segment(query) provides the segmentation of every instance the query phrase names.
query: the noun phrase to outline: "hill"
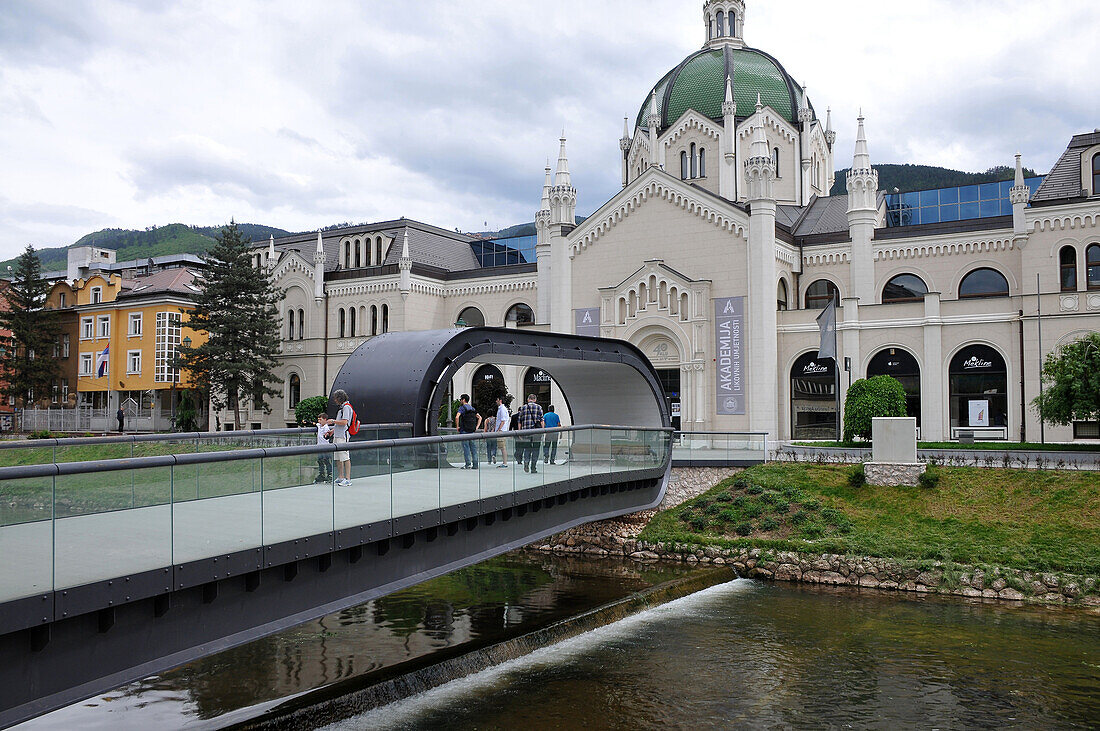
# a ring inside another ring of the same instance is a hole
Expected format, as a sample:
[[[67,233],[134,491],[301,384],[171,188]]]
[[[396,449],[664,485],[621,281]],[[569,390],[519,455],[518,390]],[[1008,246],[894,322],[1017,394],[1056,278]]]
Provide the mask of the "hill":
[[[80,238],[72,246],[94,245],[117,251],[117,260],[121,261],[184,253],[201,254],[212,244],[220,226],[189,226],[177,223],[143,230],[107,229],[88,234]],[[68,246],[37,250],[43,271],[60,270],[66,267]],[[255,241],[266,240],[270,235],[285,236],[289,233],[278,228],[256,224],[237,224],[243,234]],[[14,265],[14,258],[5,262],[0,262],[0,272],[8,265]]]
[[[906,164],[876,164],[873,168],[879,172],[879,188],[891,193],[895,187],[901,192],[905,192],[1012,180],[1015,173],[1014,168],[1006,166],[998,166],[981,173],[972,173],[933,166]],[[850,169],[837,170],[834,186],[831,191],[832,195],[846,195],[846,175]],[[1038,174],[1033,170],[1024,168],[1024,177],[1034,177]]]

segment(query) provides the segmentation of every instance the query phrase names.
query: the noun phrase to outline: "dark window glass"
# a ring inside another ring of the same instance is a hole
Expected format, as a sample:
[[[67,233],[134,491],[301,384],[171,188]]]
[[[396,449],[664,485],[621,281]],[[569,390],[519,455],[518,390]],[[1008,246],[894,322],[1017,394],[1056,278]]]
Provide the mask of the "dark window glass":
[[[720,37],[725,35],[725,14],[723,11],[719,11],[716,16],[717,20],[718,32],[718,36]]]
[[[1096,244],[1091,244],[1086,250],[1086,261],[1087,283],[1088,289],[1100,289],[1100,245]]]
[[[371,335],[374,336],[378,334],[378,309],[376,305],[372,305],[370,308],[371,328]]]
[[[996,350],[986,345],[972,345],[963,349],[954,356],[949,364],[950,422],[952,427],[1007,427],[1007,407],[1008,403],[1007,370],[1004,360]]]
[[[736,16],[734,12],[730,12],[728,15],[729,31],[729,36],[736,36]]]
[[[289,328],[288,339],[294,339],[295,329],[295,311],[290,309],[289,314]]]
[[[339,312],[339,332],[341,338],[345,337],[346,331],[346,313],[344,309],[340,307]]]
[[[782,311],[786,311],[788,308],[788,291],[786,281],[782,279],[778,282],[777,293],[777,310]]]
[[[289,381],[289,407],[292,408],[296,406],[301,400],[301,388],[300,377],[296,374],[291,374]]]
[[[348,333],[350,337],[354,337],[356,334],[356,309],[352,307],[348,309],[349,329]]]
[[[483,313],[475,307],[468,307],[460,313],[456,324],[460,327],[482,327],[486,324]]]
[[[868,364],[867,373],[868,378],[881,375],[888,375],[899,381],[905,389],[906,395],[907,415],[917,419],[917,425],[920,426],[920,371],[918,362],[912,354],[900,348],[888,348],[877,353]]]
[[[298,339],[304,339],[304,309],[298,309]]]
[[[552,380],[549,374],[544,370],[537,368],[529,368],[525,374],[523,381],[523,392],[522,397],[523,403],[526,403],[527,396],[532,393],[536,395],[537,403],[543,408],[544,412],[551,403],[551,386]]]
[[[691,178],[694,178],[698,177],[698,165],[696,149],[696,144],[691,142],[690,149],[690,166]]]
[[[794,439],[837,439],[836,376],[834,361],[830,358],[819,359],[815,351],[804,355],[795,361],[790,374],[791,413],[792,435]]]
[[[1093,195],[1100,195],[1100,152],[1096,155],[1094,155],[1092,162],[1092,191]]]
[[[518,324],[529,324],[534,322],[533,310],[526,303],[519,303],[510,307],[505,316],[505,323],[514,322]]]
[[[706,157],[705,148],[700,147],[698,154],[698,174],[700,178],[706,178]]]
[[[959,298],[999,297],[1009,295],[1009,285],[1004,276],[995,270],[987,268],[981,268],[973,271],[965,276],[959,286]]]
[[[780,163],[779,148],[773,148],[772,158],[773,158],[774,173],[776,178],[780,178]]]
[[[1092,421],[1086,422],[1073,422],[1073,439],[1100,439],[1100,422]]]
[[[687,180],[690,175],[690,170],[687,151],[682,151],[680,156],[681,162],[681,179]]]
[[[885,286],[882,297],[882,302],[887,303],[921,301],[928,292],[927,286],[920,277],[910,274],[904,274],[893,277]]]
[[[835,285],[830,280],[817,280],[808,287],[805,294],[805,305],[806,309],[822,309],[826,307],[831,300],[838,299],[839,294]]]
[[[388,304],[383,304],[381,310],[382,308],[382,333],[388,333],[389,329],[389,311]]]
[[[1060,285],[1061,291],[1076,291],[1077,287],[1077,268],[1076,249],[1071,246],[1064,246],[1060,252]]]

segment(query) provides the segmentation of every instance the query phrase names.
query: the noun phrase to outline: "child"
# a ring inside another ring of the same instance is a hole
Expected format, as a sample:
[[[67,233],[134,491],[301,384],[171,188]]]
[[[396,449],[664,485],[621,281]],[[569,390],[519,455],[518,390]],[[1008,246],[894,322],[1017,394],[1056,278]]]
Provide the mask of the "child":
[[[333,468],[331,458],[328,453],[321,453],[317,455],[318,471],[318,475],[315,482],[321,483],[330,482],[333,475],[332,470]],[[317,416],[317,445],[322,446],[330,444],[328,438],[335,429],[327,423],[329,420],[327,414],[322,413]]]

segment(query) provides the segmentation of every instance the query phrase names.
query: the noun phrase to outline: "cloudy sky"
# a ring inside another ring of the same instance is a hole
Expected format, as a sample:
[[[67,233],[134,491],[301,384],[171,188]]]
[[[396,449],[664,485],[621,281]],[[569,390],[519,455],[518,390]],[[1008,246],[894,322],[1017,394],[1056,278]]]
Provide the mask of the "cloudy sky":
[[[235,219],[294,230],[407,216],[450,228],[482,230],[530,220],[540,197],[543,166],[564,126],[582,215],[598,207],[619,188],[618,145],[624,114],[633,117],[655,80],[703,43],[702,0],[426,0],[417,2],[261,0],[1,0],[0,5],[0,256],[8,257],[29,243],[37,247],[68,245],[85,233],[105,227],[139,228],[176,222],[211,226]],[[1094,81],[1100,64],[1100,4],[1090,0],[935,0],[898,3],[875,0],[748,0],[745,41],[776,56],[807,90],[819,112],[831,105],[838,134],[837,168],[849,165],[857,110],[865,111],[873,161],[926,163],[974,171],[1006,163],[1020,150],[1027,165],[1046,172],[1074,134],[1100,126],[1100,98]]]

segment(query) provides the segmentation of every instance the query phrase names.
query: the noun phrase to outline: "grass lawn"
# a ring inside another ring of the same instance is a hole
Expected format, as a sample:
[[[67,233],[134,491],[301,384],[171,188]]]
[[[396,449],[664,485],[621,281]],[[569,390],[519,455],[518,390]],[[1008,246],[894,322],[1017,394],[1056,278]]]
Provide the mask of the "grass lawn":
[[[1100,452],[1100,444],[1075,444],[1029,443],[996,441],[992,442],[975,442],[971,444],[964,444],[956,442],[918,442],[918,448],[933,450],[937,449],[1030,451]],[[871,449],[871,442],[854,442],[850,443],[822,441],[823,442],[792,442],[793,446],[857,449]]]
[[[993,469],[973,467],[938,468],[941,478],[937,488],[850,486],[847,481],[854,468],[847,466],[774,463],[755,467],[726,480],[703,495],[676,508],[658,513],[638,538],[646,541],[741,546],[819,553],[842,553],[916,561],[939,560],[961,563],[1100,575],[1100,474],[1088,472]]]

